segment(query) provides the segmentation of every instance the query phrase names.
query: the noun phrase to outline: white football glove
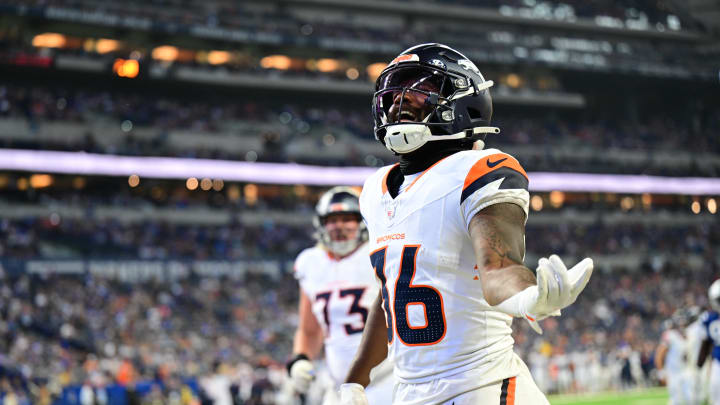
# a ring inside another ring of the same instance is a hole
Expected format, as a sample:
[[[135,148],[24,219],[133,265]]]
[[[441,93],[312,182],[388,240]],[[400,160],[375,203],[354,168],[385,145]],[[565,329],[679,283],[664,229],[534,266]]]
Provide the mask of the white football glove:
[[[538,263],[537,274],[537,285],[529,287],[499,304],[495,308],[510,315],[525,318],[533,329],[539,334],[543,333],[538,321],[551,316],[560,316],[560,310],[572,304],[588,283],[593,270],[593,262],[591,258],[586,258],[568,270],[560,258],[556,255],[551,255],[549,259],[541,258]]]
[[[345,383],[340,386],[339,392],[340,400],[339,405],[369,405],[363,386],[359,384],[355,383]]]
[[[289,371],[291,382],[295,390],[299,393],[307,393],[315,375],[314,366],[311,361],[304,359],[299,359],[294,361]]]

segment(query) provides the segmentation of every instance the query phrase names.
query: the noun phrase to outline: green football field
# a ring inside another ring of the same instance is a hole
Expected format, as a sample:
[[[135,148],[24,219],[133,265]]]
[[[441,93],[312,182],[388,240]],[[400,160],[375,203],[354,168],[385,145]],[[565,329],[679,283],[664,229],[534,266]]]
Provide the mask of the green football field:
[[[637,391],[628,392],[606,393],[591,395],[564,395],[552,396],[549,398],[551,405],[666,405],[668,400],[667,390],[664,388],[659,388],[635,392]]]

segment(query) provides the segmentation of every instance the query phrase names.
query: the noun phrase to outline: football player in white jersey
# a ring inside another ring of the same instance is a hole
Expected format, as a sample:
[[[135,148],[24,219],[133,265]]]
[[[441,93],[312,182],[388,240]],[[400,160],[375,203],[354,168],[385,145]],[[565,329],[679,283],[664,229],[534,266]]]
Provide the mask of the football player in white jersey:
[[[686,342],[687,345],[685,363],[685,377],[683,383],[683,392],[684,390],[687,405],[699,405],[703,403],[707,392],[707,377],[709,374],[709,368],[707,364],[701,369],[697,369],[697,364],[699,353],[705,334],[702,323],[702,309],[697,306],[693,306],[687,309],[690,323],[685,330]]]
[[[359,203],[368,228],[370,257],[382,290],[372,307],[357,356],[340,391],[342,405],[368,404],[363,388],[371,381],[369,370],[388,356],[392,360],[396,382],[393,405],[456,404],[542,405],[549,402],[535,384],[525,364],[514,354],[511,327],[512,317],[523,317],[540,333],[539,319],[560,315],[560,310],[574,302],[589,280],[593,266],[590,258],[568,269],[557,255],[541,259],[536,273],[524,266],[526,223],[529,201],[527,173],[515,158],[496,149],[483,150],[485,133],[498,133],[500,129],[489,126],[493,107],[488,89],[492,84],[465,55],[441,44],[422,44],[402,52],[378,77],[372,105],[377,139],[400,157],[398,164],[381,168],[366,180]]]
[[[686,312],[684,309],[678,309],[673,315],[661,337],[661,341],[656,350],[655,355],[655,366],[661,371],[664,376],[668,390],[670,405],[677,405],[686,404],[687,400],[683,385],[685,376],[687,342],[683,332],[688,323]]]
[[[320,199],[316,207],[316,215],[313,220],[316,231],[317,245],[301,252],[295,261],[295,274],[300,286],[299,323],[294,340],[294,358],[287,364],[293,387],[300,393],[306,393],[314,379],[315,369],[312,360],[318,358],[324,345],[326,367],[336,386],[326,392],[323,405],[337,404],[337,387],[342,383],[359,344],[368,314],[368,310],[379,292],[374,273],[367,255],[367,231],[360,215],[357,191],[347,187],[335,187],[326,192]],[[384,364],[374,370],[375,381],[368,389],[368,397],[379,403],[391,403],[393,384],[391,366]]]

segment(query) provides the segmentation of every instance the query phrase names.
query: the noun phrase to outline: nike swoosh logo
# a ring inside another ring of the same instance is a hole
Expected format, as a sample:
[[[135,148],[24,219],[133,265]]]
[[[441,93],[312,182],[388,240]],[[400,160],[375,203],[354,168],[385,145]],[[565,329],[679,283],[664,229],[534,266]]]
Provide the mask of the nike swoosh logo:
[[[488,158],[487,162],[487,166],[491,168],[495,167],[496,166],[506,160],[507,160],[507,158],[503,158],[494,162],[491,162],[489,158]]]

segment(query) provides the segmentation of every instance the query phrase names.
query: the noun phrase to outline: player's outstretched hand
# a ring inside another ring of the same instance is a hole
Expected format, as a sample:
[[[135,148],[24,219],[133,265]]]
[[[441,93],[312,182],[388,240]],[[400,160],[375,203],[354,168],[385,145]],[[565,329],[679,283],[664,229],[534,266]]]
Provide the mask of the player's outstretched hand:
[[[345,383],[340,386],[339,392],[340,400],[339,405],[369,405],[363,386],[359,384],[355,383]]]
[[[557,255],[552,255],[548,258],[540,258],[536,272],[537,280],[537,286],[528,292],[526,304],[526,318],[537,333],[542,334],[538,321],[549,316],[560,316],[560,310],[574,303],[587,284],[592,274],[593,268],[593,260],[589,258],[584,259],[569,270]]]
[[[289,364],[289,375],[294,389],[299,393],[306,393],[309,389],[310,385],[314,378],[315,372],[313,363],[303,356],[299,356]]]

